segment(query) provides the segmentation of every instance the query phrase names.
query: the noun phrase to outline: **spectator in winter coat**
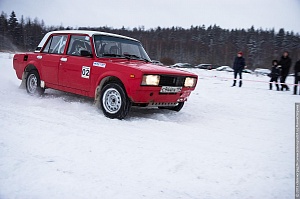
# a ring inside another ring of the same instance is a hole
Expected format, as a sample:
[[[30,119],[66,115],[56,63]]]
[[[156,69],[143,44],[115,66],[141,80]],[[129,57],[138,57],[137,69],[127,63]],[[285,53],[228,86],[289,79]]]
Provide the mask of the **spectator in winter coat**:
[[[236,86],[236,81],[238,73],[240,78],[239,87],[243,86],[242,85],[242,72],[245,67],[245,59],[243,58],[243,54],[240,50],[240,52],[238,52],[237,56],[234,61],[233,65],[234,73],[234,82],[232,86]]]
[[[288,76],[291,65],[291,61],[292,62],[287,51],[285,51],[279,62],[279,64],[281,67],[281,87],[282,85],[281,89],[283,92],[284,88],[289,91],[289,88],[285,83],[287,76]]]
[[[295,65],[294,72],[295,72],[295,76],[294,95],[298,94],[297,93],[297,85],[299,84],[300,80],[300,60],[298,60]]]
[[[271,73],[268,75],[271,77],[269,87],[270,85],[270,90],[272,90],[272,82],[275,82],[275,84],[278,92],[279,90],[278,79],[280,75],[280,69],[278,67],[278,62],[277,60],[273,60],[272,63]]]

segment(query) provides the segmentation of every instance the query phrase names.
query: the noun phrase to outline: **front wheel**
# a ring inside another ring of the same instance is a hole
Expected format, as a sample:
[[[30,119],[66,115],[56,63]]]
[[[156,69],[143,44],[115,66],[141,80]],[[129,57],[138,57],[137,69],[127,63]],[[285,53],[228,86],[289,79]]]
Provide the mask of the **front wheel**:
[[[177,106],[169,108],[171,109],[169,110],[177,111],[178,112],[183,108],[184,104],[184,102],[179,102]]]
[[[178,112],[183,108],[184,104],[184,102],[179,102],[176,106],[172,107],[157,107],[161,109],[166,109]]]
[[[40,87],[40,77],[37,71],[35,70],[31,70],[30,72],[29,70],[26,80],[26,88],[27,92],[31,95],[42,95],[44,93],[45,89]]]
[[[131,107],[131,103],[124,90],[122,86],[121,86],[117,83],[110,83],[106,85],[105,85],[101,92],[100,98],[101,100],[100,104],[102,109],[105,116],[112,119],[116,118],[119,119],[124,119],[128,113]]]

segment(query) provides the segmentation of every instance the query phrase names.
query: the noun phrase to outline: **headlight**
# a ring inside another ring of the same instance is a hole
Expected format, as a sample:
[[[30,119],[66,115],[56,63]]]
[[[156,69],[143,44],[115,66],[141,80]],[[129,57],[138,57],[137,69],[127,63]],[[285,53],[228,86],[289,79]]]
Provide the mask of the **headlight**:
[[[142,85],[146,85],[157,86],[159,84],[160,76],[158,75],[145,75],[143,76]]]
[[[196,83],[196,78],[188,77],[186,77],[184,85],[186,87],[194,87]]]

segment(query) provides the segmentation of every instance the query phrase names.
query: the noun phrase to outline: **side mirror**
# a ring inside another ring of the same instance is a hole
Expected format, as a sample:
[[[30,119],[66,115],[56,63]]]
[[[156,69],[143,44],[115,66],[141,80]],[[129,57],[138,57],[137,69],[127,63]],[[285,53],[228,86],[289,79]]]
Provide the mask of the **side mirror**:
[[[81,50],[80,53],[81,56],[86,57],[92,57],[92,55],[89,51],[85,50]]]

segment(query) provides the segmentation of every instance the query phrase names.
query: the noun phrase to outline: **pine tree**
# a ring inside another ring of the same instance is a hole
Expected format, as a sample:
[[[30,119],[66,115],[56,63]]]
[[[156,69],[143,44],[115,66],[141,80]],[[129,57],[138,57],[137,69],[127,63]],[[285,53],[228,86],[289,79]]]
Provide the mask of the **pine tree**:
[[[5,42],[8,30],[8,26],[7,17],[5,13],[3,11],[0,16],[0,50],[4,50],[5,48]]]
[[[8,29],[9,37],[14,44],[15,44],[19,43],[17,42],[19,33],[18,28],[18,21],[14,11],[13,10],[8,21]]]

